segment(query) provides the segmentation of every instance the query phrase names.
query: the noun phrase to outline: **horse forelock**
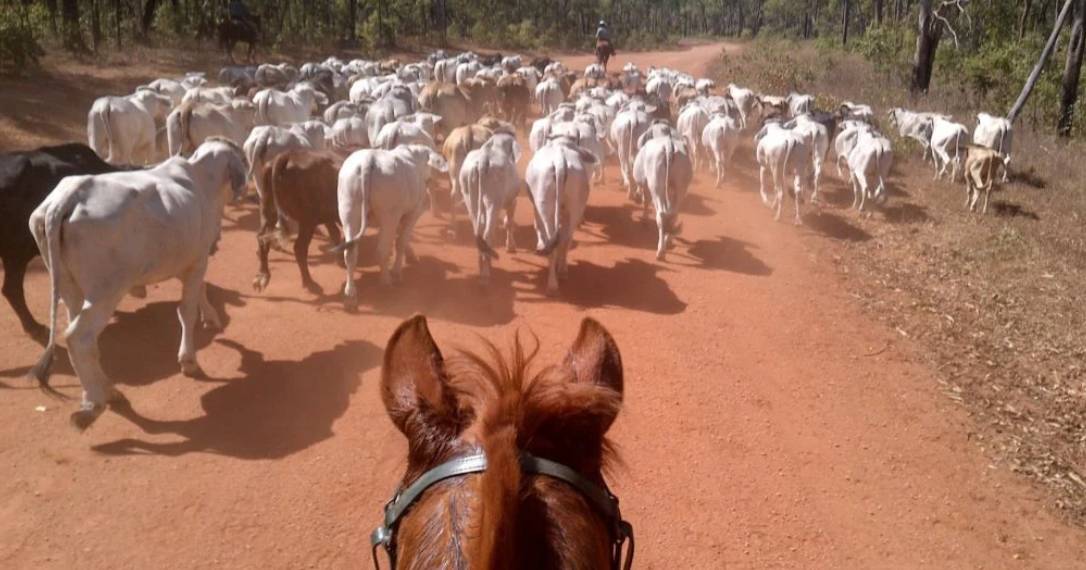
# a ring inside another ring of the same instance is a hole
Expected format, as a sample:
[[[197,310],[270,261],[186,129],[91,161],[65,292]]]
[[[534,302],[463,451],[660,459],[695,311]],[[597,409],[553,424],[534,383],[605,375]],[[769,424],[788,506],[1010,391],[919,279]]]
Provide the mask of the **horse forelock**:
[[[517,336],[508,357],[492,343],[484,341],[482,353],[459,349],[446,362],[452,388],[475,414],[456,441],[428,441],[423,445],[413,444],[405,484],[442,462],[481,448],[487,453],[488,467],[485,473],[446,480],[427,491],[402,524],[400,542],[407,568],[466,567],[502,568],[526,564],[533,567],[567,567],[606,562],[608,529],[591,504],[572,486],[545,476],[523,476],[518,460],[522,451],[568,465],[599,485],[603,483],[602,472],[613,459],[612,447],[604,435],[621,404],[621,395],[606,387],[576,381],[568,366],[550,366],[532,375],[532,363],[538,351],[538,343],[527,349]],[[425,461],[419,454],[437,454]]]

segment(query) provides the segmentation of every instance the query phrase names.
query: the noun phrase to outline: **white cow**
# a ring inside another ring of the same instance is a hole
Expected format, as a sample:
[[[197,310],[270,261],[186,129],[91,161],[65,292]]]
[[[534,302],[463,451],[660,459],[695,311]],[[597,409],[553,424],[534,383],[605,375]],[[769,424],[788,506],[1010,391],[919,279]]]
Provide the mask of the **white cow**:
[[[681,110],[678,117],[676,127],[686,143],[687,148],[690,152],[693,168],[697,169],[700,156],[705,152],[702,142],[702,135],[710,120],[709,113],[700,105],[692,102]]]
[[[812,204],[818,200],[819,188],[822,166],[824,160],[830,144],[828,127],[819,122],[809,113],[804,112],[796,116],[788,125],[793,131],[803,136],[811,151],[813,179],[813,192],[811,198]]]
[[[688,150],[683,139],[676,137],[667,136],[653,138],[645,143],[638,152],[634,165],[634,181],[646,191],[653,203],[658,230],[657,260],[663,261],[673,236],[678,234],[679,226],[677,221],[680,207],[693,177],[693,163],[690,157],[692,151]]]
[[[436,146],[433,137],[422,127],[415,123],[402,119],[398,119],[383,126],[376,137],[372,142],[372,147],[390,150],[401,145],[423,145],[432,148]]]
[[[955,181],[959,169],[964,159],[965,146],[968,142],[968,129],[963,125],[942,117],[936,117],[933,121],[931,139],[930,143],[933,155],[934,174],[933,179],[939,179],[946,171],[947,166],[951,164],[951,181]]]
[[[206,87],[197,87],[188,90],[182,98],[182,103],[209,103],[223,105],[229,104],[234,98],[235,93],[232,87],[218,87],[214,88]]]
[[[492,245],[495,230],[501,213],[505,213],[504,224],[506,231],[506,247],[509,252],[515,251],[514,228],[514,217],[517,194],[523,184],[516,169],[520,155],[520,149],[515,136],[508,133],[497,133],[479,148],[468,153],[459,171],[459,184],[472,226],[479,255],[480,278],[485,283],[489,281],[491,270],[491,261],[499,256]]]
[[[255,124],[255,108],[253,104],[242,100],[236,100],[227,105],[199,104],[184,103],[167,116],[167,130],[169,155],[178,156],[190,148],[194,149],[207,139],[216,136],[225,138],[240,146],[248,137]]]
[[[535,153],[528,165],[525,177],[533,203],[536,227],[540,244],[539,253],[549,256],[546,291],[548,295],[558,294],[558,274],[566,275],[567,267],[567,255],[574,231],[581,223],[587,203],[590,187],[588,170],[597,161],[594,155],[565,138],[555,138]]]
[[[845,101],[840,105],[839,109],[841,113],[842,120],[856,120],[870,123],[874,123],[874,110],[868,105],[854,103],[850,101]]]
[[[183,373],[192,376],[200,373],[195,354],[194,334],[197,314],[202,311],[205,323],[219,328],[220,319],[207,300],[204,280],[210,251],[219,237],[222,213],[231,186],[235,199],[245,183],[246,164],[239,148],[223,141],[207,141],[190,159],[172,158],[150,170],[65,178],[31,215],[28,224],[51,276],[51,326],[49,340],[42,357],[29,373],[46,385],[57,341],[58,301],[63,300],[68,312],[67,344],[72,364],[84,389],[80,410],[71,416],[72,424],[84,430],[102,413],[109,402],[123,399],[101,367],[98,354],[98,337],[111,318],[118,303],[131,289],[177,277],[183,284],[178,312],[182,330],[178,359]]]
[[[366,113],[365,120],[367,127],[367,136],[371,142],[376,140],[381,128],[401,117],[405,117],[414,111],[410,104],[397,97],[384,97],[372,103]]]
[[[977,113],[977,124],[973,136],[973,144],[986,147],[996,151],[1003,156],[1003,182],[1008,182],[1009,164],[1011,157],[1013,128],[1011,121],[1003,117],[994,116],[986,113]]]
[[[291,150],[300,149],[322,150],[326,144],[323,124],[316,122],[294,124],[290,128],[269,125],[259,126],[253,129],[242,147],[250,168],[248,176],[253,181],[259,197],[263,198],[264,194],[263,182],[265,177],[261,175],[265,166],[273,161],[278,155]]]
[[[855,146],[860,131],[872,130],[874,128],[870,123],[852,120],[845,120],[840,123],[838,131],[834,141],[835,157],[836,168],[839,177],[844,178],[844,175],[841,169],[842,162],[845,162],[847,168],[847,156]]]
[[[588,79],[603,79],[607,76],[603,66],[597,63],[593,63],[588,65],[587,65],[584,71],[584,77]]]
[[[606,132],[595,116],[586,114],[576,116],[572,121],[558,123],[553,126],[549,135],[551,137],[565,137],[570,139],[578,146],[590,152],[596,157],[597,161],[591,168],[595,172],[593,177],[596,182],[603,182],[603,161],[606,155]]]
[[[811,112],[814,104],[814,96],[792,92],[785,99],[789,110],[789,114],[794,117]]]
[[[719,188],[735,150],[741,138],[741,126],[737,120],[725,114],[714,114],[702,133],[702,143],[710,157],[715,177],[715,186]]]
[[[307,83],[301,83],[294,86],[291,90],[286,92],[273,89],[263,89],[252,98],[257,110],[257,124],[264,125],[288,125],[308,120],[319,109],[319,105],[327,104],[327,97]]]
[[[517,69],[516,73],[523,77],[526,85],[530,93],[534,94],[541,77],[539,72],[534,66],[524,66]]]
[[[633,164],[637,149],[637,142],[651,124],[651,118],[643,109],[635,107],[629,107],[617,114],[612,124],[610,134],[612,145],[618,157],[620,170],[624,184],[631,199],[635,198],[635,186],[633,180]]]
[[[784,178],[789,172],[794,175],[793,197],[795,206],[795,224],[801,224],[800,207],[802,196],[803,181],[809,177],[812,163],[811,150],[803,136],[783,127],[779,122],[767,122],[756,136],[756,158],[759,165],[759,187],[761,198],[764,204],[775,210],[775,220],[780,220],[785,194]],[[765,190],[764,179],[767,171],[771,174],[775,195],[772,200]]]
[[[698,94],[704,97],[708,97],[710,94],[710,92],[716,85],[714,81],[706,78],[702,78],[697,80],[695,84],[695,88]]]
[[[370,147],[366,125],[363,119],[356,117],[338,119],[329,130],[328,143],[331,148],[339,152],[352,152]]]
[[[923,151],[922,158],[927,161],[931,150],[930,145],[932,126],[936,114],[928,112],[915,112],[899,108],[891,108],[887,113],[892,126],[897,127],[899,136],[913,139],[920,143]]]
[[[893,160],[891,143],[886,137],[872,129],[856,129],[856,143],[846,157],[854,192],[853,207],[863,211],[867,199],[879,202],[886,201],[885,180],[888,176]],[[874,176],[875,182],[869,179]]]
[[[106,161],[115,164],[147,164],[156,160],[156,121],[161,122],[169,112],[172,104],[169,98],[148,89],[140,89],[134,94],[122,97],[101,97],[94,102],[88,114],[87,130],[89,146]]]
[[[378,260],[381,268],[381,281],[386,284],[399,280],[403,261],[415,223],[426,208],[426,184],[432,169],[446,173],[447,165],[444,159],[431,148],[420,145],[405,145],[392,150],[366,149],[355,152],[345,160],[340,170],[338,182],[338,210],[344,233],[350,238],[336,249],[343,249],[347,275],[344,291],[346,306],[351,309],[357,305],[357,289],[353,279],[357,260],[357,243],[363,235],[371,215],[380,228],[377,247]],[[388,260],[395,244],[395,257],[390,269]]]
[[[358,117],[364,117],[368,104],[365,105],[349,101],[338,101],[330,106],[324,111],[323,116],[324,122],[332,126],[338,120],[343,118]]]
[[[733,84],[729,84],[727,88],[730,96],[735,103],[739,113],[741,126],[744,130],[750,125],[755,124],[756,116],[760,109],[760,100],[752,90],[739,87]]]
[[[535,96],[541,107],[543,115],[549,114],[556,110],[561,103],[565,100],[565,96],[556,78],[552,77],[547,77],[538,84],[535,91]]]

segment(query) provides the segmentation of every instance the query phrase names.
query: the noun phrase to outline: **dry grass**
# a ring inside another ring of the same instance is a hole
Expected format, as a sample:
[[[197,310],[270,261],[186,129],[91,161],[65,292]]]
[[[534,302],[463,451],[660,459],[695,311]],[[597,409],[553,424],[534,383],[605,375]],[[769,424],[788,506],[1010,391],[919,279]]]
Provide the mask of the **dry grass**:
[[[860,219],[846,210],[850,195],[843,182],[830,183],[831,209],[860,227],[867,240],[830,240],[814,246],[827,248],[848,285],[872,314],[921,344],[948,397],[962,404],[977,422],[972,437],[987,454],[1044,486],[1055,509],[1077,524],[1086,525],[1086,291],[1086,187],[1086,146],[1020,127],[1015,133],[1014,178],[993,199],[993,209],[986,218],[965,212],[963,183],[931,182],[932,167],[920,160],[917,148],[898,140],[890,204],[872,219]],[[781,94],[793,89],[816,94],[823,109],[845,99],[869,103],[882,112],[891,106],[950,111],[970,127],[975,113],[954,103],[967,98],[937,91],[923,101],[910,101],[898,82],[877,73],[858,56],[816,50],[810,45],[785,49],[754,44],[741,55],[723,59],[717,70],[718,79]]]

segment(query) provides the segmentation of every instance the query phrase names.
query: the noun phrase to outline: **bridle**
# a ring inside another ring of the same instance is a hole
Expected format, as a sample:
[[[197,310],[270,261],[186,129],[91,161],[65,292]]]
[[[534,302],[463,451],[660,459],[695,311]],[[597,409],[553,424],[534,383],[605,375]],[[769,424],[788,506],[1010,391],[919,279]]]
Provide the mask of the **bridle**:
[[[520,467],[525,474],[544,475],[565,482],[581,493],[609,523],[611,544],[610,570],[631,570],[634,554],[634,538],[632,525],[623,519],[620,512],[618,498],[612,494],[606,485],[597,485],[566,465],[542,458],[523,452],[520,456]],[[371,533],[371,543],[374,567],[379,570],[378,549],[384,547],[392,569],[396,568],[396,550],[395,537],[399,521],[415,502],[432,486],[446,479],[485,472],[487,468],[487,459],[485,453],[480,451],[474,454],[450,460],[424,473],[407,487],[400,487],[384,508],[385,514],[383,524]],[[624,550],[627,554],[623,563]],[[627,540],[630,546],[625,547]]]

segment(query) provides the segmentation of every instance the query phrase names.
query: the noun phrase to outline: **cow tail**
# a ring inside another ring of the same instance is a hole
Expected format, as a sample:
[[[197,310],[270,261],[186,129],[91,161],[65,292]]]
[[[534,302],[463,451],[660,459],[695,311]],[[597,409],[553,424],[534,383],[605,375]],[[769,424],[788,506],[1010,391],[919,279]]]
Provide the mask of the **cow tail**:
[[[194,109],[194,105],[183,106],[179,115],[179,144],[177,148],[177,155],[181,155],[184,151],[186,144],[195,149],[196,145],[191,139],[191,123],[192,113]]]
[[[281,164],[285,165],[285,162],[274,161],[268,165],[255,174],[261,178],[263,193],[260,197],[261,227],[258,233],[258,239],[261,243],[273,240],[283,241],[285,238],[280,231],[268,232],[275,227],[279,219],[276,194],[275,193],[275,181],[283,168]]]
[[[361,222],[359,230],[356,235],[350,237],[343,243],[333,248],[333,252],[337,253],[341,252],[354,245],[361,240],[365,232],[368,215],[370,178],[371,178],[373,166],[369,161],[359,167],[357,182],[357,195],[361,198],[360,208]]]
[[[566,165],[563,157],[559,163],[554,165],[555,185],[555,202],[553,218],[553,234],[548,241],[544,248],[539,253],[543,255],[548,255],[557,247],[561,234],[561,206],[560,201],[566,177]]]
[[[30,219],[30,230],[42,254],[50,276],[50,324],[48,342],[41,357],[27,373],[28,378],[36,380],[42,390],[52,394],[59,394],[49,384],[49,380],[56,347],[60,276],[63,271],[61,253],[61,233],[63,224],[74,208],[79,198],[76,185],[65,186],[55,193],[56,200],[43,212],[43,216],[32,215]],[[73,311],[79,308],[71,307]]]
[[[885,150],[880,145],[876,152],[875,158],[876,162],[876,173],[878,181],[878,185],[876,187],[876,195],[881,196],[885,190],[885,185],[882,173],[881,164],[883,163]]]
[[[675,223],[677,216],[674,210],[674,202],[671,189],[670,170],[672,157],[673,145],[670,141],[664,154],[665,176],[664,181],[665,185],[662,200],[662,208],[661,217],[663,228],[666,233],[672,233],[675,228]]]
[[[782,166],[783,170],[782,177],[787,174],[788,168],[789,163],[790,165],[790,157],[795,146],[794,141],[790,141],[786,146],[785,156]],[[791,191],[795,200],[799,200],[801,197],[795,194],[794,185]],[[776,186],[776,180],[774,180],[774,185]],[[776,188],[774,189],[776,192]],[[783,200],[783,196],[781,199]]]
[[[266,152],[267,141],[267,137],[259,137],[255,143],[253,149],[252,156],[248,157],[249,167],[248,178],[255,180],[255,176],[262,174],[257,172],[258,164],[262,164],[264,156]],[[262,184],[267,194],[268,187]],[[261,182],[266,182],[266,178]]]
[[[498,259],[498,254],[486,240],[485,234],[492,221],[483,204],[483,182],[488,164],[485,160],[480,163],[480,169],[472,169],[470,173],[471,177],[468,190],[469,194],[469,202],[468,207],[475,226],[475,239],[477,248],[482,255],[488,258]]]

